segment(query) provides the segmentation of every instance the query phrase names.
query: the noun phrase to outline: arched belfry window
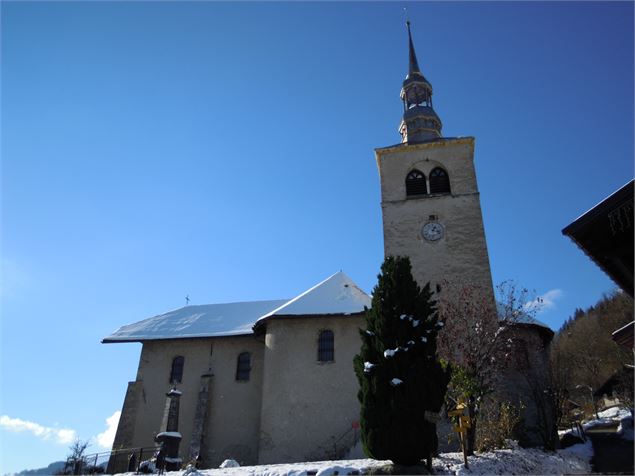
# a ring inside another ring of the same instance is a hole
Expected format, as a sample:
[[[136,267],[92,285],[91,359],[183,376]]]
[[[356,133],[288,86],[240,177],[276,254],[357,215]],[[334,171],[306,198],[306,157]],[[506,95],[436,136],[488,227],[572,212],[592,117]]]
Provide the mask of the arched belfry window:
[[[406,176],[406,195],[409,196],[426,195],[427,191],[426,178],[424,174],[418,170],[413,170]]]
[[[447,173],[443,168],[437,167],[430,172],[430,193],[434,194],[439,193],[450,193],[450,184],[449,177]]]
[[[250,358],[250,353],[244,352],[239,354],[237,361],[236,376],[236,381],[248,381],[250,376],[251,365]]]
[[[173,359],[171,368],[170,379],[171,384],[177,383],[181,383],[183,374],[184,364],[184,356],[178,356]]]
[[[329,330],[324,330],[320,332],[318,342],[318,361],[323,362],[329,362],[334,361],[334,335],[333,331]]]

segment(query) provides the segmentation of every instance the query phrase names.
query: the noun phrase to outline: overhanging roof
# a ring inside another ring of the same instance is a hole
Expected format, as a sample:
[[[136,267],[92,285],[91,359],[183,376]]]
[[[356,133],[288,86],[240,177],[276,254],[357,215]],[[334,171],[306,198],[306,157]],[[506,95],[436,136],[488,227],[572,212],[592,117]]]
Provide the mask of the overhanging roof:
[[[635,321],[633,321],[618,329],[612,333],[612,339],[618,344],[631,349],[633,348],[634,341],[634,337]]]
[[[567,236],[617,284],[624,291],[633,297],[633,262],[634,258],[633,247],[633,203],[634,181],[632,180],[588,211],[562,230],[563,235]]]

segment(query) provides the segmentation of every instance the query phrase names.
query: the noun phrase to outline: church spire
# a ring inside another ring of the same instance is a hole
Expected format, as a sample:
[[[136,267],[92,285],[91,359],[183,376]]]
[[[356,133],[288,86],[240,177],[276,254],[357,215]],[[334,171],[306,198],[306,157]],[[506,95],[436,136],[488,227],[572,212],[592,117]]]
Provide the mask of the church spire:
[[[417,59],[416,54],[412,40],[410,25],[409,19],[406,23],[408,31],[409,45],[409,72],[408,76],[410,76],[414,73],[420,73],[420,71]]]
[[[410,22],[406,21],[409,43],[409,67],[408,74],[403,83],[400,95],[404,105],[404,114],[399,129],[403,143],[412,143],[423,142],[441,137],[442,123],[432,107],[432,87],[420,71],[411,35]]]

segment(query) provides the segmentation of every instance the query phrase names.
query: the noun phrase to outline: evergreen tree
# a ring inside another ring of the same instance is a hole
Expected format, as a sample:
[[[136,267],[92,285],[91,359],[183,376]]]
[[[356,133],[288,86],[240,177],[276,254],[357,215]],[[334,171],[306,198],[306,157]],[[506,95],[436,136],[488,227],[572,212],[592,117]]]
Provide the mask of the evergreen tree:
[[[358,396],[361,404],[361,436],[365,454],[376,459],[391,459],[395,464],[412,465],[417,464],[424,458],[430,458],[437,448],[438,443],[433,415],[439,412],[442,406],[449,379],[449,371],[443,369],[436,356],[437,331],[444,325],[438,319],[429,284],[421,290],[412,276],[409,258],[389,257],[383,263],[377,284],[373,291],[372,306],[366,313],[367,330],[360,330],[362,341],[361,353],[354,358],[355,371],[360,384]]]

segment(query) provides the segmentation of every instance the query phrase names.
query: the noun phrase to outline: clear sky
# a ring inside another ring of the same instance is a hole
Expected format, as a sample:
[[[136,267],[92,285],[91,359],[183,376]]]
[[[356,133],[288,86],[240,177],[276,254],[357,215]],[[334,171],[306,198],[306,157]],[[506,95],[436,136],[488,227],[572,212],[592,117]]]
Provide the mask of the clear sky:
[[[43,466],[66,455],[70,437],[93,438],[92,452],[102,450],[96,436],[107,429],[106,419],[121,408],[127,383],[135,378],[140,344],[99,344],[116,327],[182,306],[188,293],[193,304],[293,297],[341,268],[366,291],[372,291],[383,255],[379,184],[373,149],[399,143],[400,87],[407,70],[407,40],[402,7],[407,4],[420,66],[434,88],[434,106],[443,122],[445,136],[476,136],[475,161],[494,283],[512,279],[546,297],[547,306],[538,317],[556,329],[577,308],[593,304],[615,285],[560,230],[633,177],[633,3],[300,3],[2,2],[2,231],[0,473]]]

